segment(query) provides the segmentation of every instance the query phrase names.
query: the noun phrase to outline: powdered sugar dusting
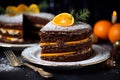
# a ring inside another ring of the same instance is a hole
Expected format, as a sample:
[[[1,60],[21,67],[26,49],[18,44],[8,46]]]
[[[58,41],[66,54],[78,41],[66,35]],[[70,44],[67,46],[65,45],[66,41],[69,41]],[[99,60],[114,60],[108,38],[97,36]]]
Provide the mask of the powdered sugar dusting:
[[[69,31],[79,29],[90,28],[91,30],[91,26],[90,25],[86,23],[80,22],[68,27],[63,27],[55,25],[51,22],[50,22],[42,28],[41,31]]]
[[[0,72],[5,71],[9,71],[18,70],[19,68],[18,67],[14,67],[10,66],[10,65],[6,58],[1,58],[0,61]]]
[[[1,22],[12,23],[21,23],[23,20],[23,15],[21,13],[20,15],[14,16],[2,15],[0,15],[0,20]]]
[[[54,15],[50,13],[42,12],[41,12],[37,14],[29,14],[27,15],[35,16],[48,19],[50,20],[53,19]]]

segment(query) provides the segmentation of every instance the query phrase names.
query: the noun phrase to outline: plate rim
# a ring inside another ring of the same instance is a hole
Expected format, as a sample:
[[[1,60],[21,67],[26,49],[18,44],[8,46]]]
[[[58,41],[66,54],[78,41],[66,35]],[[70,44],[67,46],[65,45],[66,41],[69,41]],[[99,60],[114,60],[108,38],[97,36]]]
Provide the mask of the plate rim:
[[[0,42],[0,46],[3,47],[30,47],[38,45],[40,43],[36,43],[26,44],[16,44],[6,43]]]
[[[26,51],[35,47],[39,47],[40,48],[40,46],[34,46],[27,48],[24,49],[21,54],[22,57],[29,62],[34,63],[34,64],[42,65],[42,66],[48,66],[48,67],[72,67],[72,66],[75,66],[75,67],[84,67],[84,66],[94,65],[94,64],[97,64],[102,62],[106,60],[110,57],[110,52],[101,47],[102,46],[96,45],[96,44],[93,44],[93,46],[95,46],[98,47],[106,51],[106,57],[103,59],[96,62],[89,63],[89,64],[87,63],[87,64],[77,64],[78,63],[83,61],[76,61],[76,62],[67,62],[67,63],[76,63],[77,65],[55,65],[55,64],[51,64],[50,66],[49,64],[46,64],[46,62],[51,62],[54,63],[54,62],[51,61],[45,61],[45,60],[42,60],[40,59],[40,61],[44,61],[43,63],[39,63],[38,62],[36,63],[37,60],[34,60],[33,59],[31,60],[26,57],[24,54],[25,54],[25,51]],[[55,62],[55,63],[63,63],[63,62]],[[103,53],[99,53],[99,54],[103,54]],[[45,63],[43,64],[43,63]],[[104,52],[105,53],[105,52]],[[83,60],[84,61],[84,60]],[[66,62],[65,62],[66,63]]]

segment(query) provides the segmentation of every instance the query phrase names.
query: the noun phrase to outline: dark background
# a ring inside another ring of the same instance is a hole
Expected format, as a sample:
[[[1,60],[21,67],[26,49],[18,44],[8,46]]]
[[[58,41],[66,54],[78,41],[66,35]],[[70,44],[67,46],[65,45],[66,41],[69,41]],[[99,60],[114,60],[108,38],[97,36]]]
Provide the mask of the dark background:
[[[81,9],[87,8],[91,13],[90,17],[88,18],[87,23],[92,24],[90,25],[94,25],[95,22],[102,19],[110,20],[111,22],[111,17],[113,10],[116,10],[118,14],[118,18],[117,22],[120,22],[119,15],[120,17],[120,0],[46,0],[49,7],[43,10],[44,11],[49,12],[55,14],[57,14],[61,12],[67,12],[71,9],[75,9],[77,11]],[[16,6],[21,3],[26,3],[24,4],[29,5],[33,3],[39,4],[44,0],[1,0],[0,2],[0,6],[5,7],[9,5],[14,5]]]

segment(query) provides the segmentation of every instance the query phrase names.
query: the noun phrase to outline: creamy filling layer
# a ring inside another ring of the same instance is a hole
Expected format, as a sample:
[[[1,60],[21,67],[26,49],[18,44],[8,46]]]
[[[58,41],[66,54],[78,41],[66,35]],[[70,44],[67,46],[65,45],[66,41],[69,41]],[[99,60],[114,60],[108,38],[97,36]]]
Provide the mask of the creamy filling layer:
[[[64,56],[62,55],[67,56],[68,55],[69,56],[76,55],[80,54],[84,54],[92,50],[91,49],[91,48],[84,50],[81,52],[74,51],[70,52],[66,52],[56,53],[41,53],[40,56],[43,57],[47,57],[60,56]],[[76,54],[76,53],[77,53],[78,54]]]
[[[9,33],[7,34],[14,35],[21,34],[23,32],[21,30],[9,29],[0,28],[0,31],[4,34]]]
[[[82,40],[76,41],[64,42],[65,46],[66,45],[78,44],[86,42],[90,39],[88,38]],[[54,45],[58,45],[58,43],[56,42],[51,42],[47,43],[49,42],[43,43],[44,42],[40,43],[40,46],[49,46]]]
[[[38,28],[41,28],[45,25],[41,24],[35,24],[34,26]]]
[[[0,35],[0,39],[2,39],[2,35]]]
[[[4,36],[0,35],[0,39],[4,39],[6,41],[15,42],[23,42],[23,39],[21,38],[7,37],[3,37],[5,38],[2,37]]]
[[[7,42],[8,41],[13,41],[11,42],[16,41],[22,42],[24,40],[22,39],[10,37],[6,37]]]

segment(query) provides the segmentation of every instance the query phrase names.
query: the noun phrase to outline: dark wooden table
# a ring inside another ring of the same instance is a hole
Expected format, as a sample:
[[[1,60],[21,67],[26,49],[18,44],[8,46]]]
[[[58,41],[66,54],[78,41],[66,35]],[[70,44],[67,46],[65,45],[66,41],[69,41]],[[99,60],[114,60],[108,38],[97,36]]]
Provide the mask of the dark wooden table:
[[[103,65],[104,63],[104,62],[97,64],[89,66],[83,67],[84,68],[70,69],[55,69],[47,67],[34,64],[33,65],[44,68],[47,71],[51,72],[53,74],[53,78],[46,79],[42,77],[36,72],[35,72],[32,70],[24,66],[20,67],[14,67],[16,68],[8,71],[4,70],[1,70],[0,73],[0,80],[120,80],[120,68],[119,59],[117,62],[117,66],[113,68],[108,68]],[[1,60],[2,59],[4,59],[5,61],[6,58],[3,52],[5,50],[9,49],[11,48],[6,48],[0,47],[0,61],[1,61],[0,64],[0,65],[5,63]],[[21,54],[22,50],[23,49],[19,50],[15,50],[14,48],[14,53],[21,59],[23,59],[20,54]],[[104,45],[103,45],[103,46],[107,47]],[[1,65],[0,67],[1,69]]]

